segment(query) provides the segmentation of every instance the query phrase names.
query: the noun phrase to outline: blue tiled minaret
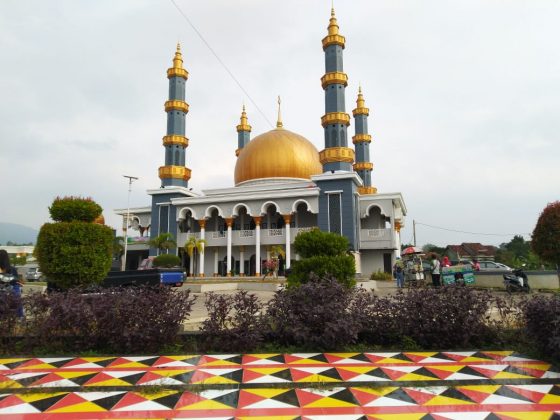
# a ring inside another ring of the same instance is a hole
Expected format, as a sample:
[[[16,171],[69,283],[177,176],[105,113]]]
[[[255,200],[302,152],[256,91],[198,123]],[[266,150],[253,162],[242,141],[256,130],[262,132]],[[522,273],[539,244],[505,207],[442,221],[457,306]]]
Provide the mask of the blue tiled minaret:
[[[165,149],[165,166],[159,167],[159,175],[163,187],[174,186],[187,187],[191,174],[191,170],[185,167],[185,150],[188,145],[188,140],[185,136],[185,118],[189,108],[188,104],[185,101],[185,84],[188,78],[188,73],[183,67],[183,61],[179,43],[173,61],[173,66],[167,70],[167,76],[169,80],[169,98],[165,103],[165,110],[167,113],[167,133],[163,138],[163,145]]]
[[[238,148],[235,152],[236,156],[238,156],[242,149],[249,143],[250,139],[251,127],[248,123],[247,115],[245,109],[245,105],[243,105],[242,113],[240,119],[240,123],[237,127],[238,137]]]
[[[375,194],[378,190],[371,185],[371,173],[373,166],[370,160],[369,146],[371,142],[371,136],[368,132],[368,123],[369,109],[365,107],[365,102],[360,86],[357,101],[357,107],[353,110],[353,114],[355,122],[355,134],[352,139],[354,144],[355,150],[356,162],[353,166],[354,170],[358,173],[363,182],[363,186],[357,188],[360,195]]]
[[[324,129],[325,143],[325,149],[320,152],[320,160],[323,167],[323,174],[312,176],[312,180],[320,190],[319,201],[318,225],[321,230],[342,235],[348,239],[350,251],[355,251],[359,250],[359,199],[358,188],[362,186],[362,181],[352,166],[355,154],[354,149],[348,147],[347,130],[351,118],[345,111],[345,89],[347,85],[347,76],[343,71],[343,50],[345,46],[345,38],[339,34],[339,29],[333,8],[328,29],[328,34],[322,41],[325,58],[325,74],[321,79],[323,88],[325,92],[325,115],[321,118]]]
[[[328,28],[328,34],[322,41],[325,58],[325,75],[321,78],[322,86],[325,92],[325,115],[320,119],[324,128],[325,149],[319,153],[324,172],[335,170],[352,171],[352,164],[354,160],[354,150],[347,147],[347,128],[350,123],[350,117],[345,111],[345,89],[347,85],[348,77],[343,71],[343,50],[345,46],[345,37],[339,34],[339,28],[333,7]]]

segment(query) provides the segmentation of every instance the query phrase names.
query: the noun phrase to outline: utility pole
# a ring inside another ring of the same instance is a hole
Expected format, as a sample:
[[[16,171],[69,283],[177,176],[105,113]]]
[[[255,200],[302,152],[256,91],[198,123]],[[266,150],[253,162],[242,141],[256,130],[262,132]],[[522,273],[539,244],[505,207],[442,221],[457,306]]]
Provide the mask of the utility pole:
[[[127,178],[129,187],[128,190],[127,206],[127,210],[125,224],[124,247],[124,254],[122,260],[121,272],[122,271],[126,270],[127,249],[128,235],[128,231],[130,212],[130,200],[131,188],[132,182],[139,179],[138,177],[123,175],[123,177]]]
[[[416,223],[414,219],[413,220],[413,246],[416,247]]]

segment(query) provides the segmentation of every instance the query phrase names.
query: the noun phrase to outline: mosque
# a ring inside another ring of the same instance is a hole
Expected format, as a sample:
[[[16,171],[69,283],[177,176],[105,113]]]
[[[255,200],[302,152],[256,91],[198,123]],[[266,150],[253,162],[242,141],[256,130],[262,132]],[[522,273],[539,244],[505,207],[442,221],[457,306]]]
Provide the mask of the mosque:
[[[123,229],[131,228],[139,231],[139,237],[129,239],[127,250],[127,268],[135,268],[141,259],[157,253],[157,249],[149,248],[147,241],[163,233],[172,233],[178,245],[177,252],[191,276],[200,277],[227,276],[259,276],[273,247],[282,247],[285,255],[281,262],[281,269],[289,269],[293,261],[298,259],[291,248],[298,233],[316,228],[343,235],[349,240],[349,250],[355,257],[357,273],[366,276],[378,270],[389,272],[400,251],[400,230],[405,225],[406,207],[401,192],[381,193],[372,185],[371,176],[373,168],[369,150],[372,137],[368,132],[368,110],[360,87],[353,112],[354,134],[352,138],[353,148],[348,146],[348,128],[351,122],[350,116],[346,111],[345,94],[348,78],[343,69],[343,52],[346,40],[340,33],[335,13],[332,8],[327,35],[321,40],[325,56],[325,74],[320,78],[325,95],[325,110],[321,120],[324,131],[324,149],[319,152],[307,138],[284,128],[279,111],[276,128],[252,138],[248,117],[244,107],[237,128],[237,149],[231,152],[235,157],[234,186],[197,192],[190,188],[191,169],[186,167],[186,150],[189,140],[186,136],[185,121],[189,106],[185,100],[185,85],[188,79],[179,45],[167,74],[169,81],[169,99],[164,103],[167,116],[167,130],[163,140],[165,155],[164,165],[159,167],[160,187],[146,191],[151,197],[151,206],[114,210],[123,217]],[[190,236],[203,241],[204,251],[191,260],[182,248]]]

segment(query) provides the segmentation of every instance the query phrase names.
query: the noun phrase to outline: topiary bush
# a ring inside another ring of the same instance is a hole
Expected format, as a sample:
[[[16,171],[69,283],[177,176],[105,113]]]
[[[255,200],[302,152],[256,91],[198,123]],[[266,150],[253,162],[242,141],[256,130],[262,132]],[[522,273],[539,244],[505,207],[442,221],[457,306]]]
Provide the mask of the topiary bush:
[[[206,350],[216,350],[241,351],[245,352],[253,349],[262,342],[264,333],[263,329],[262,312],[264,307],[255,294],[242,290],[232,295],[217,294],[211,293],[206,294],[205,306],[209,317],[203,322],[201,330]]]
[[[307,232],[303,232],[297,235],[294,242],[294,250],[302,259],[293,263],[291,272],[288,278],[288,287],[296,287],[307,282],[312,272],[317,278],[329,277],[333,277],[343,284],[347,287],[351,287],[355,285],[354,274],[355,276],[355,262],[353,256],[348,255],[349,244],[346,237],[333,233],[320,231],[318,228]]]
[[[190,297],[190,290],[181,291],[159,287],[140,287],[100,289],[93,293],[84,293],[82,289],[72,289],[62,293],[54,292],[47,295],[36,293],[25,298],[25,309],[28,320],[28,329],[27,334],[35,340],[32,344],[51,351],[76,351],[93,350],[107,352],[137,352],[156,351],[167,345],[173,344],[177,339],[177,334],[181,325],[189,316],[196,297]]]
[[[545,355],[552,358],[557,361],[560,360],[560,296],[557,295],[549,297],[538,295],[530,298],[522,307],[528,337],[533,341],[533,345],[541,351]]]
[[[156,267],[164,267],[168,268],[181,266],[181,260],[177,255],[171,254],[162,254],[154,258],[153,262],[153,266]]]
[[[90,199],[81,199],[76,197],[56,198],[49,209],[53,220],[61,220],[56,223],[47,223],[42,226],[39,233],[35,250],[35,254],[41,270],[51,283],[62,289],[66,289],[77,286],[101,283],[109,270],[111,265],[113,246],[113,232],[109,227],[91,222],[101,213],[101,207]]]
[[[49,208],[49,211],[52,219],[56,222],[69,222],[73,221],[92,222],[102,213],[102,208],[94,201],[90,198],[85,198],[71,196],[63,198],[57,197]]]
[[[383,272],[379,268],[377,272],[373,272],[370,277],[371,280],[378,280],[382,281],[393,280],[393,276],[392,273]]]
[[[299,345],[314,350],[335,350],[356,342],[362,326],[360,320],[356,315],[356,311],[349,310],[358,293],[357,289],[348,289],[333,277],[321,278],[311,274],[309,281],[296,288],[288,288],[278,291],[269,303],[266,317],[270,338],[283,345]]]

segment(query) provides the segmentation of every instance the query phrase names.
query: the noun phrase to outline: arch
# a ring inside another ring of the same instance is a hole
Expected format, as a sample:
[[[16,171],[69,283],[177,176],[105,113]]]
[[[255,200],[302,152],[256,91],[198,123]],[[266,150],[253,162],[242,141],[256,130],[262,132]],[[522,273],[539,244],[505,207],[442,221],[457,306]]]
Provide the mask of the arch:
[[[235,216],[239,216],[239,210],[241,207],[245,207],[246,210],[248,215],[251,216],[252,216],[252,212],[250,207],[247,204],[243,203],[239,203],[235,205],[232,211],[232,215]]]
[[[270,205],[274,205],[276,209],[276,212],[279,212],[280,208],[280,207],[276,202],[272,201],[266,201],[261,207],[261,208],[260,214],[266,214],[267,212],[268,207],[270,207]]]
[[[186,214],[189,210],[191,213],[191,217],[194,219],[198,219],[196,215],[196,213],[193,208],[187,207],[183,207],[179,212],[177,217],[177,221],[181,220],[186,218]]]
[[[365,218],[369,216],[371,209],[375,207],[379,209],[380,210],[380,214],[386,217],[387,217],[383,209],[379,204],[373,203],[366,208],[366,209],[361,218]]]
[[[302,203],[306,204],[307,206],[308,211],[312,213],[317,213],[316,209],[314,209],[308,201],[303,199],[297,199],[292,205],[292,213],[296,213],[298,205]]]
[[[206,218],[210,218],[212,215],[212,210],[215,209],[217,210],[219,216],[223,218],[224,217],[222,209],[219,206],[215,205],[211,205],[205,209],[205,216]]]

